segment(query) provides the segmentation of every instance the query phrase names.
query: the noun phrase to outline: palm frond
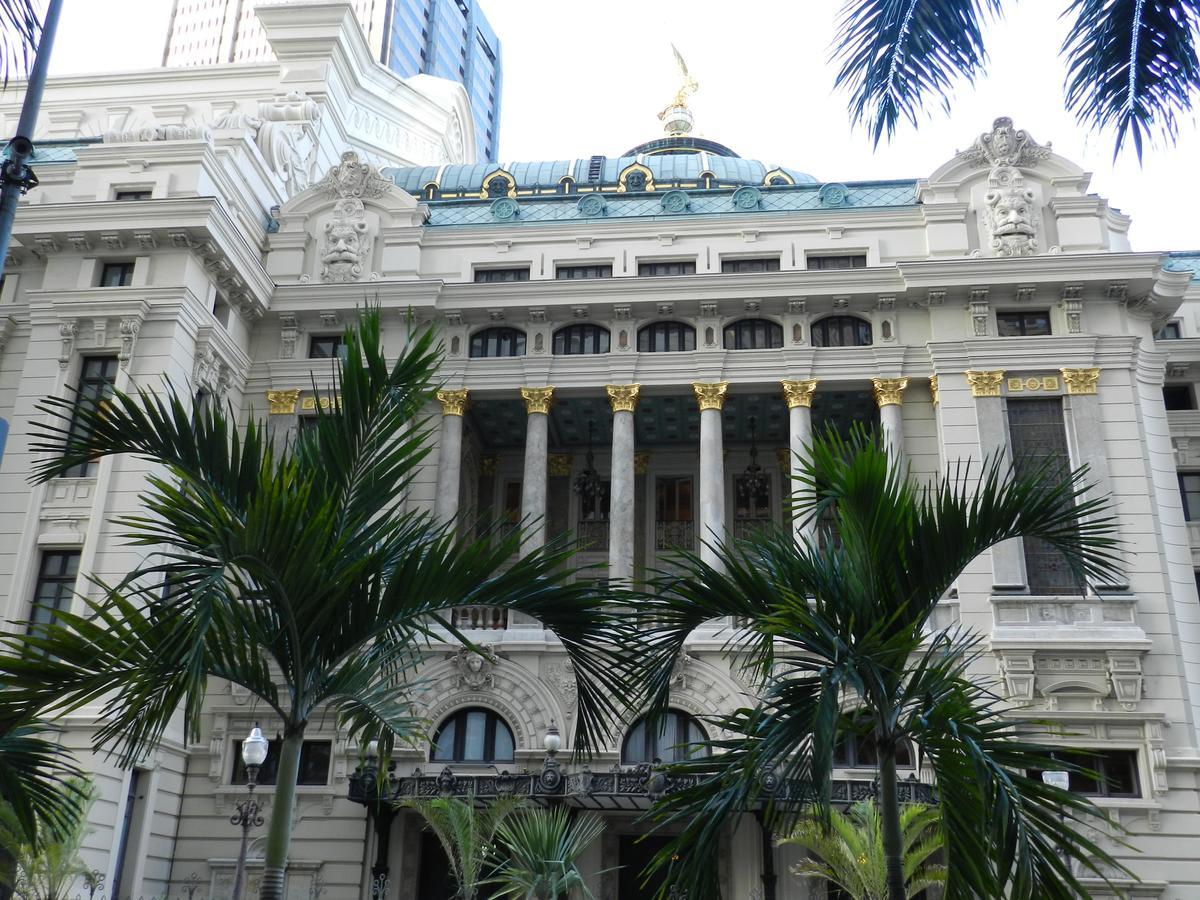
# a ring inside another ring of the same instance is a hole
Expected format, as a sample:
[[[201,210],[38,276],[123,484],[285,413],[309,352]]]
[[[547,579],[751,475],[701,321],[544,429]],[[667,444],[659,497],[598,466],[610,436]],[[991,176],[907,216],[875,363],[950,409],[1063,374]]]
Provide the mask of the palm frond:
[[[75,829],[83,811],[88,795],[83,786],[83,774],[68,749],[52,740],[53,728],[47,723],[23,714],[6,692],[0,696],[0,797],[8,806],[18,841],[37,850],[47,842],[63,839]]]
[[[397,807],[412,809],[423,817],[426,827],[436,836],[446,855],[457,890],[457,896],[466,900],[476,897],[481,886],[487,883],[483,877],[491,864],[492,845],[504,823],[524,806],[524,801],[515,797],[499,797],[487,807],[477,809],[472,801],[449,797],[432,798],[410,798],[399,802]]]
[[[0,88],[6,88],[11,77],[22,77],[28,72],[32,58],[40,39],[42,25],[33,0],[0,0]]]
[[[986,61],[982,25],[989,14],[1000,14],[1001,0],[848,0],[839,13],[833,58],[840,65],[834,86],[850,92],[849,108],[853,124],[864,124],[876,146],[884,135],[891,137],[901,119],[916,124],[919,116],[934,98],[940,98],[940,106],[949,111],[948,94],[958,77],[973,80]]]
[[[1157,133],[1172,141],[1177,134],[1178,117],[1193,110],[1193,98],[1200,92],[1200,6],[1193,0],[1074,0],[1066,14],[1075,18],[1062,49],[1067,58],[1066,103],[1082,125],[1115,131],[1114,160],[1130,137],[1140,161],[1145,139]]]
[[[590,812],[575,816],[566,807],[558,806],[548,810],[536,809],[520,811],[501,822],[496,830],[496,846],[492,855],[497,872],[484,883],[495,887],[494,896],[526,900],[553,900],[577,892],[590,900],[594,899],[579,868],[579,860],[587,849],[605,830],[605,820]]]

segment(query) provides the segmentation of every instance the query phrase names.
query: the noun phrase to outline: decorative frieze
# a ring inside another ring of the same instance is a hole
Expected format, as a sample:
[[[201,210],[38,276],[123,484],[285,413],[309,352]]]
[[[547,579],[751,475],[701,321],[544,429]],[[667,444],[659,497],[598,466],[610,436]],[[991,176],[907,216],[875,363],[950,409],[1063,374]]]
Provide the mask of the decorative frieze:
[[[797,407],[811,408],[814,393],[818,383],[818,380],[782,380],[781,383],[783,395],[789,409]]]
[[[1001,397],[1001,386],[1004,375],[1004,370],[968,370],[964,374],[968,382],[973,397]]]
[[[722,410],[728,386],[728,382],[722,380],[721,382],[709,383],[696,382],[692,384],[700,411],[711,409]]]
[[[1055,376],[1014,376],[1007,379],[1006,385],[1009,393],[1037,392],[1058,392],[1060,388],[1059,378]]]
[[[463,416],[468,402],[468,389],[460,389],[456,390],[438,390],[435,398],[441,403],[443,416]]]
[[[611,408],[614,413],[621,411],[635,412],[640,392],[640,384],[635,383],[627,385],[606,385],[606,391],[610,400]]]
[[[520,392],[528,414],[548,414],[553,397],[554,386],[546,386],[544,387],[521,387]]]
[[[1095,395],[1097,391],[1098,380],[1100,375],[1100,368],[1062,368],[1061,370],[1066,387],[1066,394],[1071,395]]]

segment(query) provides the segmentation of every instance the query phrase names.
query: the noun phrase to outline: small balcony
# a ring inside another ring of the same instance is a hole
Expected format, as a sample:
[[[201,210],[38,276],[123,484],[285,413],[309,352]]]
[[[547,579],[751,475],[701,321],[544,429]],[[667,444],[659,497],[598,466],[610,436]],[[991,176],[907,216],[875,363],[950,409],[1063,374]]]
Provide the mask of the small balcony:
[[[682,520],[678,521],[656,521],[655,526],[655,550],[694,550],[694,523],[690,520]]]
[[[451,621],[454,626],[461,630],[501,630],[507,627],[508,617],[507,610],[501,608],[489,606],[465,606],[455,608],[452,612]]]

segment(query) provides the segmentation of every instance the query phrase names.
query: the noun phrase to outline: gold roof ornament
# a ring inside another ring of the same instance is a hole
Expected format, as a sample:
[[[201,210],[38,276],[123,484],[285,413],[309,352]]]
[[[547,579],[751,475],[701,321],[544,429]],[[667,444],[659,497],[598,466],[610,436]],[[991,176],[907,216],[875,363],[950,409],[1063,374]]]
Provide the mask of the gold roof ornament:
[[[658,117],[663,123],[666,134],[671,137],[684,136],[692,131],[694,119],[687,102],[689,96],[698,90],[699,83],[690,73],[685,61],[673,42],[671,48],[682,78],[682,82],[670,104],[659,113]]]

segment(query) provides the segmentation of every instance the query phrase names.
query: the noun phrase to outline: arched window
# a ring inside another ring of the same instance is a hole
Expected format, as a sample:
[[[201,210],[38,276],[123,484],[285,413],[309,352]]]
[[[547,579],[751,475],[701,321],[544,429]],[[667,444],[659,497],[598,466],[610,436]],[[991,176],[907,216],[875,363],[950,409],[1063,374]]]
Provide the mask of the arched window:
[[[554,333],[553,355],[579,355],[608,353],[610,348],[610,336],[608,330],[598,325],[583,323],[563,327]]]
[[[835,766],[847,768],[873,768],[879,763],[873,738],[865,735],[844,737],[834,749],[833,762]],[[907,741],[901,741],[896,748],[896,765],[901,768],[914,768],[912,748]]]
[[[489,327],[472,335],[469,354],[471,358],[500,357],[513,357],[526,355],[526,338],[525,333],[517,329],[505,327]]]
[[[730,350],[774,349],[783,347],[782,327],[778,324],[765,319],[744,319],[726,326],[724,330],[724,348]]]
[[[434,737],[431,761],[473,763],[511,762],[514,758],[515,743],[512,731],[502,718],[493,711],[482,708],[466,708],[455,713],[441,724]]]
[[[640,719],[631,727],[622,744],[621,761],[625,764],[653,763],[656,759],[666,763],[676,762],[709,754],[707,736],[700,723],[692,716],[679,710],[671,709],[659,720],[657,729],[649,729],[645,718]]]
[[[872,332],[870,323],[854,316],[829,316],[812,323],[810,331],[812,345],[816,347],[835,347],[868,346],[872,344]]]
[[[695,329],[686,323],[674,321],[663,321],[649,324],[638,330],[637,349],[641,352],[665,352],[694,351],[696,346],[696,338]]]

